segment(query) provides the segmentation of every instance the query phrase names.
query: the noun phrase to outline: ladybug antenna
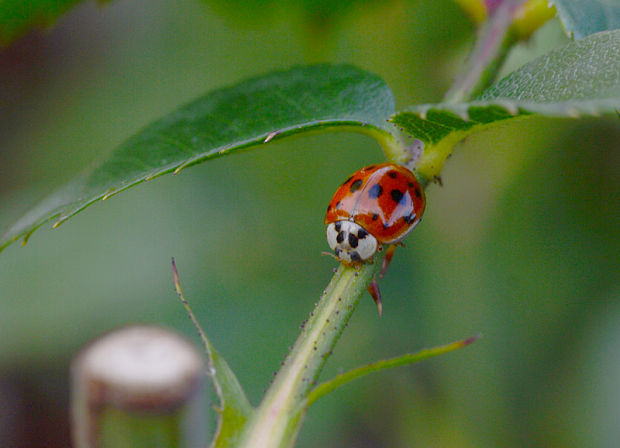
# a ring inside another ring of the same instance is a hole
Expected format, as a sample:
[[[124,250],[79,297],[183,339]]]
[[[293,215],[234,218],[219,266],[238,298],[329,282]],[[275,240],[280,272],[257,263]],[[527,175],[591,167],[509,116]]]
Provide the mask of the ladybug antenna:
[[[338,261],[341,261],[335,256],[336,255],[330,252],[326,252],[324,251],[320,253],[322,254],[320,255],[329,256],[333,258]]]

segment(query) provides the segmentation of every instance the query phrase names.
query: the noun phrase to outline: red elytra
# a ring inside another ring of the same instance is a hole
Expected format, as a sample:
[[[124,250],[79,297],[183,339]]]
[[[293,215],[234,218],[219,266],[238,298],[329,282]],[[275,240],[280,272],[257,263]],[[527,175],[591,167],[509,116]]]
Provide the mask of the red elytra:
[[[395,244],[401,241],[419,222],[425,209],[425,198],[424,191],[413,173],[405,167],[397,164],[387,162],[365,167],[352,174],[336,191],[327,209],[325,220],[326,225],[337,221],[346,220],[355,222],[376,238],[379,243],[388,244]]]

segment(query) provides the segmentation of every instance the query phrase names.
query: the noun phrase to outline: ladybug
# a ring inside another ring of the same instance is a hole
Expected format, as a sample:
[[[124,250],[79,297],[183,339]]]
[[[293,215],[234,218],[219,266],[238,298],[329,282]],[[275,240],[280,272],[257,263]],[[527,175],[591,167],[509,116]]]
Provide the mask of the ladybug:
[[[336,258],[345,265],[355,265],[371,260],[375,253],[384,245],[388,246],[381,273],[382,277],[390,262],[395,248],[411,231],[419,223],[425,208],[425,198],[424,191],[413,172],[401,165],[388,162],[365,167],[352,174],[336,191],[327,208],[325,220],[328,243]],[[374,280],[369,289],[375,299],[381,315],[381,302],[378,286]]]

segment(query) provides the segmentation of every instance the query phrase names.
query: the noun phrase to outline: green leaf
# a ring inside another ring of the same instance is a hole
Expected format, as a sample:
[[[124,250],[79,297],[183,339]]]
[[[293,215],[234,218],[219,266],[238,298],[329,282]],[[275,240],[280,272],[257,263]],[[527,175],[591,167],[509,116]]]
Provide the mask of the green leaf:
[[[475,101],[464,103],[446,103],[430,105],[413,106],[391,117],[391,121],[413,136],[425,142],[425,151],[418,164],[418,171],[429,180],[438,175],[445,161],[456,143],[471,134],[504,123],[508,120],[520,119],[537,115],[574,118],[587,115],[595,116],[614,113],[620,109],[620,30],[599,33],[568,44],[532,61],[506,77],[484,92]]]
[[[549,104],[574,101],[578,103],[612,98],[617,102],[620,98],[620,30],[599,33],[576,42],[572,42],[541,57],[527,64],[502,80],[481,95],[480,100],[489,100],[505,98],[534,103]]]
[[[211,447],[220,448],[235,447],[247,422],[255,412],[248,400],[244,391],[233,372],[225,361],[214,348],[196,318],[183,293],[178,272],[174,258],[172,262],[173,277],[176,291],[197,331],[205,349],[208,359],[208,369],[220,402],[219,407],[215,409],[219,413],[216,432]]]
[[[5,46],[9,44],[13,41],[33,28],[42,27],[46,27],[52,25],[58,17],[80,1],[81,0],[0,0],[0,46]]]
[[[378,77],[352,66],[319,65],[295,68],[252,79],[227,88],[214,91],[184,106],[146,127],[117,148],[102,165],[72,182],[37,205],[8,230],[0,239],[0,250],[21,237],[27,237],[46,221],[57,218],[54,228],[98,200],[107,198],[123,190],[166,173],[177,172],[186,167],[242,149],[298,133],[336,128],[356,131],[372,135],[387,147],[393,139],[387,119],[394,110],[393,95],[385,83]]]
[[[620,29],[620,1],[616,0],[551,0],[558,12],[561,21],[566,31],[576,39],[581,39],[587,36],[602,31]]]
[[[341,374],[330,380],[320,384],[309,393],[305,404],[306,408],[323,396],[337,388],[353,380],[369,374],[375,372],[396,367],[415,363],[428,358],[454,351],[469,345],[478,340],[481,336],[476,336],[467,339],[428,349],[424,349],[415,353],[403,355],[399,357],[378,361],[374,363],[354,369],[348,372]]]
[[[219,354],[209,343],[209,349],[211,364],[213,368],[211,373],[220,400],[220,406],[215,410],[219,413],[218,424],[214,439],[211,445],[212,448],[236,447],[246,423],[254,413],[254,409],[251,406],[242,388],[233,372],[225,361]]]

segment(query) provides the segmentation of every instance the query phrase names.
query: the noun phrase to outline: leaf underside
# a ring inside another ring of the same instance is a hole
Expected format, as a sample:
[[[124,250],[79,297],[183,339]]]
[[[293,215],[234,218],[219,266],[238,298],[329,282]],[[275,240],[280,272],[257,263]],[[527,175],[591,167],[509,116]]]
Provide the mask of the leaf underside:
[[[576,39],[581,39],[591,34],[603,31],[616,29],[620,28],[620,1],[616,0],[551,0],[550,2],[554,4],[566,31]]]
[[[98,200],[105,199],[134,185],[170,172],[177,172],[186,167],[242,149],[298,133],[333,128],[353,130],[382,138],[391,135],[387,119],[394,111],[394,100],[391,91],[379,77],[352,66],[342,65],[315,65],[295,68],[248,80],[232,87],[216,90],[182,107],[148,126],[123,143],[98,167],[75,180],[39,203],[7,231],[0,239],[0,250],[21,237],[26,241],[30,234],[48,220],[56,219],[55,227]]]
[[[391,121],[413,137],[420,139],[426,144],[424,154],[417,165],[422,175],[430,179],[438,175],[443,162],[452,150],[454,145],[469,135],[510,120],[529,117],[535,114],[553,117],[568,117],[595,116],[614,113],[620,109],[620,30],[599,33],[568,44],[530,62],[506,77],[490,88],[473,101],[465,103],[448,103],[414,106],[392,116]]]

